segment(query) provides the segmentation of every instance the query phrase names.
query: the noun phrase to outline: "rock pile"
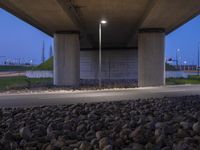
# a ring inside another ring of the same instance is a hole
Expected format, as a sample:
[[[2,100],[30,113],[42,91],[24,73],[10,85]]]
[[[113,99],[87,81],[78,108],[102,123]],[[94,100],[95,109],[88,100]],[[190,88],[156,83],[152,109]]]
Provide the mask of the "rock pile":
[[[5,150],[24,150],[35,150],[39,149],[44,150],[200,150],[200,96],[187,96],[185,97],[179,97],[156,99],[150,98],[152,99],[126,101],[101,103],[81,104],[50,106],[33,107],[27,108],[0,108],[0,149]]]

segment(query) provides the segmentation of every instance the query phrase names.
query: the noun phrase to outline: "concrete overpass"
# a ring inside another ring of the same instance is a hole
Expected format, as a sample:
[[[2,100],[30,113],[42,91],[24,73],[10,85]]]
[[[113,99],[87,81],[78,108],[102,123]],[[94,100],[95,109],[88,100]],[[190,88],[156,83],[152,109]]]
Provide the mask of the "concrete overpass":
[[[98,46],[98,24],[101,19],[105,19],[108,21],[108,25],[103,29],[103,49],[119,49],[123,50],[130,49],[137,49],[138,53],[138,78],[139,86],[156,86],[165,84],[164,73],[164,54],[165,36],[200,13],[200,0],[0,0],[0,7],[1,7],[9,12],[48,34],[54,37],[54,83],[57,85],[70,85],[75,86],[79,85],[80,73],[80,49],[86,49],[95,50]]]

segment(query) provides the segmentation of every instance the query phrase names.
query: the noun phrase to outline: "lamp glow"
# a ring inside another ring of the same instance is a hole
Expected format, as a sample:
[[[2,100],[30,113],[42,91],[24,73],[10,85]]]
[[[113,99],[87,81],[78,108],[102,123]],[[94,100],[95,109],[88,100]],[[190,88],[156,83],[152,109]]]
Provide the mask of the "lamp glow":
[[[106,24],[108,22],[105,20],[101,20],[100,24],[101,23],[102,24]]]

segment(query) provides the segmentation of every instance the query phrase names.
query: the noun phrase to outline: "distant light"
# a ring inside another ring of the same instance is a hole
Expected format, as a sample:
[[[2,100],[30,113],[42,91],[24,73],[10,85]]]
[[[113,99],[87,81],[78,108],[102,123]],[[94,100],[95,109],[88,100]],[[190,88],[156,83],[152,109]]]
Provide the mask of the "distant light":
[[[181,51],[179,50],[181,49],[177,49],[177,52]]]
[[[187,61],[184,61],[184,64],[187,64]]]
[[[101,20],[100,24],[101,23],[102,24],[106,24],[108,22],[105,20]]]

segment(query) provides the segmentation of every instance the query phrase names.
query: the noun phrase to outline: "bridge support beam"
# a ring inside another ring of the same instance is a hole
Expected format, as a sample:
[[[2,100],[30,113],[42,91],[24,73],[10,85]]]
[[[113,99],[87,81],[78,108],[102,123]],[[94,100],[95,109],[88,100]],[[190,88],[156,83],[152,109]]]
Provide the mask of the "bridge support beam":
[[[79,86],[80,76],[80,48],[79,33],[75,32],[61,32],[63,33],[58,33],[54,34],[54,85],[61,86],[70,86],[75,87]]]
[[[165,85],[165,59],[164,55],[165,43],[165,33],[164,29],[141,29],[139,33],[138,42],[138,86],[140,87],[157,86],[161,86]]]

